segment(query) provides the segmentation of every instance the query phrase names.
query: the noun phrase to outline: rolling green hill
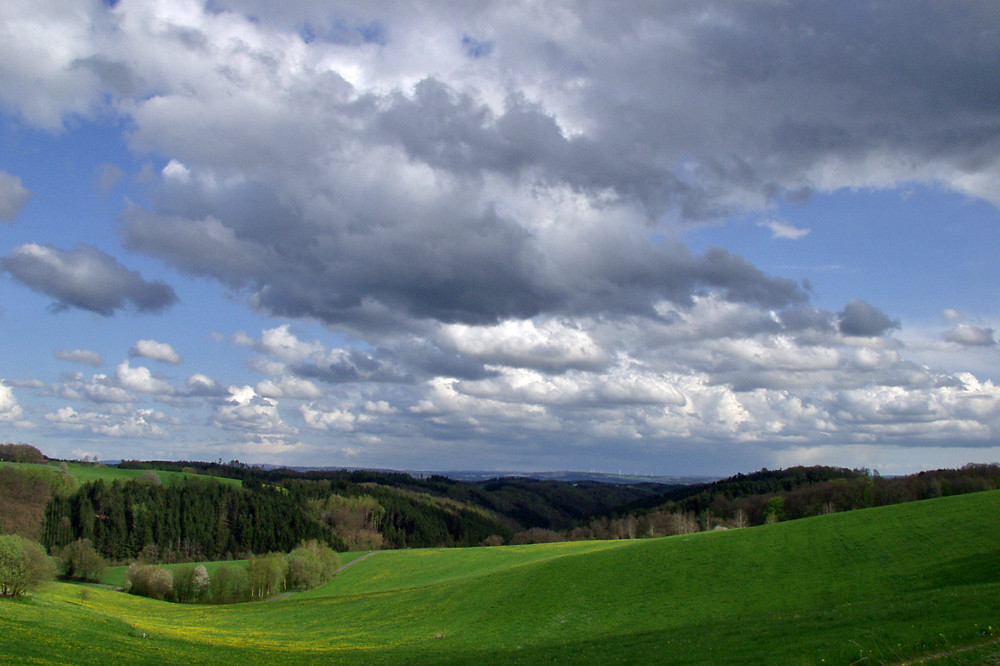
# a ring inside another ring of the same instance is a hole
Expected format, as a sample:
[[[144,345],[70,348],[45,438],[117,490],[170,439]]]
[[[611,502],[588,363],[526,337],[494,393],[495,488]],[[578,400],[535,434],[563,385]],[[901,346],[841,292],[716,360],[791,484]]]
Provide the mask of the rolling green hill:
[[[512,663],[839,664],[902,663],[934,655],[931,663],[977,663],[1000,650],[1000,492],[993,491],[811,518],[761,527],[646,540],[583,542],[489,548],[382,551],[348,568],[326,587],[280,600],[218,607],[173,605],[95,588],[56,582],[29,601],[0,601],[0,631],[5,655],[36,663]]]
[[[168,484],[187,478],[205,478],[214,479],[220,482],[238,486],[241,485],[241,480],[237,479],[184,472],[164,470],[128,469],[113,466],[72,462],[67,462],[65,472],[60,468],[58,463],[47,463],[43,464],[0,462],[0,466],[10,466],[17,469],[26,470],[42,470],[50,474],[65,474],[75,479],[80,484],[98,480],[103,480],[110,483],[116,480],[128,481],[144,473],[152,471],[159,477],[162,483]]]

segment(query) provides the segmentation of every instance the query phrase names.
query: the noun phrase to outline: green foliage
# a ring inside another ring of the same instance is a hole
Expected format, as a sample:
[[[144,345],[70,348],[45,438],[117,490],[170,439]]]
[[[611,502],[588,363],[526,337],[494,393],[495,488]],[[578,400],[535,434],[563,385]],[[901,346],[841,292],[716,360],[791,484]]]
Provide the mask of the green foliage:
[[[936,655],[982,645],[969,653],[979,662],[1000,648],[996,599],[1000,591],[1000,567],[996,563],[1000,493],[984,493],[779,523],[768,527],[685,535],[663,539],[575,542],[510,547],[380,552],[342,571],[331,583],[285,600],[214,607],[174,606],[94,588],[83,601],[76,586],[57,583],[37,594],[32,604],[0,603],[0,629],[6,654],[29,663],[64,663],[68,654],[81,664],[302,663],[372,664],[509,663],[627,663],[783,665],[787,664],[916,663]]]
[[[287,581],[288,587],[305,590],[314,588],[324,584],[333,578],[340,565],[340,560],[337,554],[327,546],[315,540],[306,541],[287,555],[288,570]]]
[[[209,600],[213,603],[222,604],[235,603],[248,600],[250,595],[249,579],[246,566],[223,564],[217,567],[210,580],[209,587]]]
[[[144,564],[136,562],[129,566],[126,574],[124,590],[132,594],[160,600],[166,600],[173,595],[173,573],[162,567]]]
[[[274,550],[288,551],[303,539],[324,537],[325,528],[309,519],[285,493],[267,488],[252,492],[234,486],[196,479],[188,479],[163,486],[117,480],[109,484],[100,480],[85,485],[70,499],[53,498],[46,513],[43,543],[50,548],[58,548],[77,538],[89,538],[98,552],[108,559],[125,561],[153,552],[160,561],[191,561],[224,559],[227,555]]]
[[[94,549],[91,541],[87,538],[82,538],[68,544],[60,551],[59,556],[62,574],[70,578],[95,582],[100,582],[105,572],[107,563]]]
[[[261,599],[282,592],[286,589],[286,582],[289,571],[288,560],[284,554],[275,552],[263,555],[250,557],[247,567],[248,578],[251,598]]]
[[[6,443],[0,443],[0,461],[39,464],[43,463],[47,460],[38,448],[27,444],[16,444],[8,442]]]
[[[54,565],[39,544],[17,535],[1,535],[0,540],[0,596],[16,597],[36,589],[45,582],[51,580],[54,574]]]
[[[207,599],[210,589],[210,578],[206,568],[203,564],[185,564],[175,570],[173,574],[172,600],[181,603],[199,603]]]

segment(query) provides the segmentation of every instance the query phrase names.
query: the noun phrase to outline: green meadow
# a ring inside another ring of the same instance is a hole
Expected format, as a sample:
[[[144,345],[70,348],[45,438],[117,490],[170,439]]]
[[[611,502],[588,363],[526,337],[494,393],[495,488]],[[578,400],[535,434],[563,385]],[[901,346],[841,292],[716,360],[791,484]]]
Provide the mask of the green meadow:
[[[223,606],[179,606],[88,586],[56,582],[26,600],[0,600],[0,634],[4,656],[25,663],[523,663],[808,664],[982,664],[1000,653],[1000,492],[992,491],[735,530],[631,541],[598,541],[486,548],[381,551],[345,569],[327,586],[279,600]]]
[[[243,484],[240,480],[199,474],[161,470],[125,469],[113,466],[72,462],[67,462],[65,472],[59,467],[59,463],[41,464],[4,462],[0,461],[0,466],[10,466],[25,470],[37,470],[42,473],[47,473],[52,475],[67,474],[75,479],[80,485],[93,481],[102,480],[110,483],[117,480],[127,481],[150,471],[156,474],[163,484],[170,484],[180,480],[191,478],[210,479],[239,486]]]

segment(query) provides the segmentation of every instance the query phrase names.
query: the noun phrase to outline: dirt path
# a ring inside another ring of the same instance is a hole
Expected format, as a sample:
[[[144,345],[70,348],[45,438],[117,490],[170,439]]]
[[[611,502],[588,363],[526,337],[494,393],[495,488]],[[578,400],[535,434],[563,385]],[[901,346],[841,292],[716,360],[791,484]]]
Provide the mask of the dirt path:
[[[341,566],[337,571],[338,573],[360,561],[376,554],[382,551],[373,551],[356,558]],[[280,595],[268,598],[267,601],[277,601],[288,597],[299,592],[299,590],[291,590]]]
[[[343,570],[367,558],[377,554],[382,551],[373,551],[352,560],[346,564],[342,565],[338,570],[338,573]]]

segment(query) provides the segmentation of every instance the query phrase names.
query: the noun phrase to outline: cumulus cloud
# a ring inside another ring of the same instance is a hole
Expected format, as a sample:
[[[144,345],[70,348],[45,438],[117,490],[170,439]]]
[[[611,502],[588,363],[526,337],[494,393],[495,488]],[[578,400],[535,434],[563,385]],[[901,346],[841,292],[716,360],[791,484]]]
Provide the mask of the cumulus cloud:
[[[138,272],[127,269],[113,257],[91,246],[80,244],[73,250],[62,250],[47,244],[30,243],[15,247],[10,255],[0,259],[0,268],[31,289],[54,298],[57,309],[78,308],[109,316],[131,304],[138,312],[158,312],[178,301],[173,288],[161,282],[148,282]]]
[[[114,379],[104,374],[95,374],[88,378],[82,373],[75,372],[62,375],[55,389],[58,395],[64,399],[76,401],[86,401],[98,403],[127,403],[132,401],[133,396]]]
[[[976,326],[962,324],[944,333],[944,339],[964,346],[989,346],[996,345],[995,332],[993,328]]]
[[[97,367],[102,365],[104,361],[100,355],[96,351],[81,349],[60,349],[53,353],[54,357],[58,359]]]
[[[844,335],[871,337],[882,335],[889,330],[901,328],[898,318],[894,320],[877,308],[860,299],[852,299],[838,315],[839,319],[839,329]]]
[[[219,397],[228,395],[227,389],[212,378],[200,373],[195,373],[186,380],[188,395],[195,396]]]
[[[57,429],[74,432],[88,432],[92,434],[120,438],[163,438],[169,436],[169,425],[176,423],[161,411],[150,409],[133,409],[125,408],[115,411],[79,411],[69,406],[64,406],[53,412],[46,413],[43,418]]]
[[[0,170],[0,221],[12,222],[28,199],[31,193],[22,184],[19,178],[8,173]]]
[[[149,369],[141,366],[132,368],[127,360],[117,366],[115,370],[115,377],[123,388],[136,392],[157,395],[170,395],[176,392],[174,388],[169,382],[154,376]]]
[[[277,401],[258,395],[251,386],[229,386],[228,397],[217,405],[215,420],[216,424],[226,429],[275,437],[295,434],[296,429],[286,424],[280,415]]]
[[[170,364],[178,364],[182,362],[181,356],[168,344],[149,339],[144,339],[136,342],[129,351],[129,355],[135,357],[142,357]]]
[[[11,388],[0,382],[0,422],[7,422],[18,421],[22,417],[23,411],[18,402]]]
[[[66,376],[54,392],[124,408],[134,395],[205,397],[214,422],[250,452],[296,451],[296,426],[420,456],[424,440],[498,459],[574,446],[609,458],[640,450],[728,445],[727,453],[820,441],[863,446],[883,436],[900,445],[936,435],[979,446],[1000,428],[995,386],[968,377],[929,370],[889,335],[901,322],[858,297],[836,313],[811,304],[809,289],[722,247],[694,251],[682,241],[689,227],[747,214],[778,239],[803,239],[811,230],[774,217],[782,204],[845,188],[887,188],[918,182],[1000,203],[1000,135],[995,100],[983,92],[1000,88],[1000,35],[1000,9],[990,3],[857,5],[849,13],[823,3],[672,2],[641,5],[539,3],[434,5],[347,3],[334,15],[322,4],[221,0],[172,13],[150,3],[93,4],[68,14],[38,3],[21,3],[5,14],[9,39],[0,41],[0,103],[28,124],[57,130],[67,119],[114,113],[129,129],[129,149],[164,166],[147,168],[144,195],[123,212],[119,228],[126,249],[157,257],[181,272],[213,279],[266,314],[298,321],[230,338],[254,351],[248,368],[265,376],[234,387],[194,373],[180,392],[145,368],[118,365],[113,376]],[[67,306],[108,315],[127,307],[155,313],[178,300],[170,286],[147,280],[89,245],[67,250],[27,243],[0,263],[13,278]],[[947,310],[949,349],[995,344],[995,331]],[[8,176],[0,185],[1,217],[10,220],[24,203]],[[130,354],[170,363],[180,361],[172,347],[146,340]],[[94,418],[72,410],[49,421],[92,431]],[[98,174],[98,187],[109,192],[123,175],[108,164]],[[315,322],[330,338],[306,338],[293,327]]]

